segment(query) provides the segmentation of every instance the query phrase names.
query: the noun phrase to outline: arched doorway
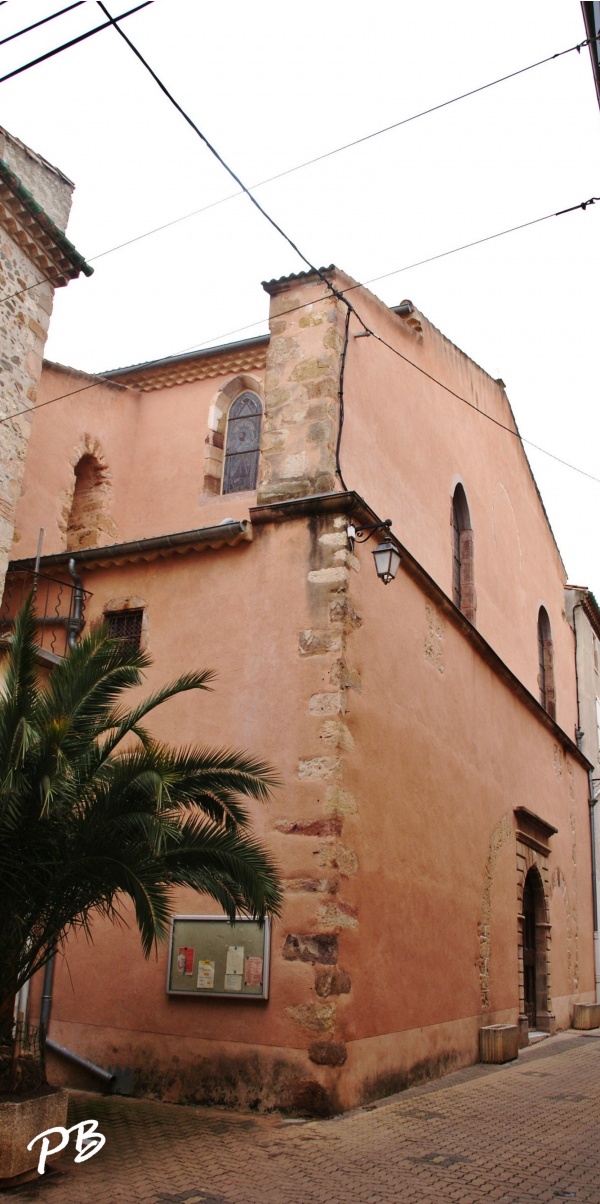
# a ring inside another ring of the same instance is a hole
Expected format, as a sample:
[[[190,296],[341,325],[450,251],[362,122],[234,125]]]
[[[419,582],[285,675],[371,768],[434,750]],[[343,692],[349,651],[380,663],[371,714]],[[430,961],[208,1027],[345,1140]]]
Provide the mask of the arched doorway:
[[[536,867],[531,867],[527,874],[523,890],[523,943],[522,947],[523,967],[524,1007],[530,1029],[536,1029],[538,1025],[538,1013],[547,1013],[547,930],[545,901],[541,877]]]

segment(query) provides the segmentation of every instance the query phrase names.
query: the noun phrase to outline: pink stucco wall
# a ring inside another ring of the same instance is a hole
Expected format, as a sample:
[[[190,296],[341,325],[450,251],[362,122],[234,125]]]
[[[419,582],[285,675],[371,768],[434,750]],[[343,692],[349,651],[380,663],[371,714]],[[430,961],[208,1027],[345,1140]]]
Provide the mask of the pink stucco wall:
[[[552,839],[552,868],[561,874],[551,898],[556,934],[552,956],[552,1005],[559,1024],[568,1024],[573,1000],[588,997],[593,985],[585,770],[497,675],[403,570],[392,587],[380,586],[362,549],[359,574],[351,571],[347,595],[363,622],[348,636],[346,663],[354,685],[346,691],[343,713],[316,712],[314,700],[334,693],[328,655],[298,656],[298,633],[320,628],[338,591],[306,577],[322,569],[316,545],[327,525],[300,521],[256,527],[252,544],[110,569],[82,570],[85,587],[93,591],[89,620],[118,592],[142,597],[148,608],[148,650],[156,661],[147,678],[147,688],[193,664],[218,670],[217,692],[170,702],[160,717],[160,735],[168,740],[246,746],[277,765],[285,784],[267,808],[254,807],[256,830],[274,852],[289,886],[284,913],[273,929],[271,991],[268,1003],[173,999],[165,993],[166,949],[145,964],[135,934],[95,925],[94,946],[72,941],[57,972],[52,1028],[55,1039],[104,1065],[133,1066],[140,1087],[176,1098],[233,1098],[294,1107],[309,1081],[326,1091],[334,1106],[348,1106],[401,1085],[421,1068],[423,1074],[474,1060],[480,1024],[518,1020],[517,870],[513,838],[504,841],[490,870],[490,848],[501,823],[514,830],[513,809],[523,804],[559,829]],[[348,976],[349,991],[324,999],[316,992],[315,964],[283,956],[287,935],[317,932],[338,935],[337,969]],[[306,1052],[316,1043],[345,1048],[346,1063],[340,1068],[311,1065]],[[490,1005],[482,1006],[481,926],[488,898]],[[214,911],[213,905],[186,892],[176,902],[178,912]],[[436,649],[430,654],[431,618],[438,619]],[[341,756],[331,731],[337,722],[343,734]],[[218,1094],[219,1077],[237,1084]],[[334,768],[317,764],[324,755]],[[340,822],[332,836],[331,817]]]
[[[527,847],[543,877],[552,929],[547,1009],[558,1026],[568,1026],[573,1002],[593,998],[589,832],[586,767],[572,742],[576,713],[572,634],[561,613],[564,571],[519,441],[449,395],[370,337],[348,342],[341,461],[345,483],[385,518],[410,554],[389,587],[375,580],[369,543],[349,554],[344,503],[268,512],[255,502],[319,492],[319,483],[334,477],[342,314],[320,284],[303,278],[273,288],[273,337],[265,371],[254,370],[265,407],[259,492],[218,497],[202,489],[216,402],[233,377],[228,373],[148,391],[101,384],[40,410],[34,424],[14,557],[34,555],[39,525],[46,527],[46,554],[62,552],[77,459],[92,448],[106,466],[104,501],[116,531],[111,543],[210,526],[227,517],[253,519],[253,541],[236,546],[97,567],[79,563],[84,585],[93,595],[85,617],[90,622],[117,599],[134,596],[145,609],[151,687],[194,665],[218,670],[217,693],[169,702],[157,728],[165,740],[244,746],[277,766],[284,784],[268,808],[254,808],[255,827],[279,860],[286,888],[285,912],[273,928],[271,992],[268,1003],[168,998],[165,992],[166,952],[144,964],[134,933],[96,925],[94,946],[71,940],[57,975],[51,1035],[99,1063],[133,1066],[139,1088],[168,1096],[324,1110],[352,1105],[422,1076],[476,1059],[481,1024],[517,1021],[520,1012],[518,932],[524,858],[514,808],[523,807],[556,830],[546,856]],[[421,333],[362,290],[352,300],[371,328],[439,379],[510,428],[514,424],[503,390],[418,315]],[[476,632],[451,604],[451,497],[458,480],[465,488],[475,531]],[[537,704],[537,612],[542,603],[550,615],[555,654],[557,725]],[[336,964],[323,965],[297,952],[312,933],[337,940]],[[49,368],[44,379],[45,398],[88,383],[68,370]],[[177,911],[211,911],[210,904],[187,893],[176,901]]]
[[[35,553],[40,525],[45,528],[44,555],[63,551],[66,546],[66,524],[75,484],[74,468],[83,454],[90,453],[107,465],[109,478],[108,509],[116,530],[114,539],[101,542],[120,542],[211,525],[234,512],[233,517],[246,518],[250,496],[222,498],[203,493],[202,485],[210,409],[226,377],[207,379],[150,392],[110,383],[94,383],[94,378],[49,364],[44,369],[39,400],[41,407],[31,435],[31,465],[24,494],[18,505],[14,556],[25,557]]]

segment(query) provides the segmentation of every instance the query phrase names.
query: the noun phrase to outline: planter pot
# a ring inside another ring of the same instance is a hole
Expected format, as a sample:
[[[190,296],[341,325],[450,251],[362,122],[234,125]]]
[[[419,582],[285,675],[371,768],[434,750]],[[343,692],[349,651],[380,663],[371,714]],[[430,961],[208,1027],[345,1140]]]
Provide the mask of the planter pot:
[[[38,1135],[48,1129],[66,1126],[68,1091],[60,1089],[50,1089],[46,1094],[33,1097],[0,1102],[0,1183],[34,1172],[39,1160],[40,1143],[36,1143],[31,1151],[27,1149],[28,1144]]]

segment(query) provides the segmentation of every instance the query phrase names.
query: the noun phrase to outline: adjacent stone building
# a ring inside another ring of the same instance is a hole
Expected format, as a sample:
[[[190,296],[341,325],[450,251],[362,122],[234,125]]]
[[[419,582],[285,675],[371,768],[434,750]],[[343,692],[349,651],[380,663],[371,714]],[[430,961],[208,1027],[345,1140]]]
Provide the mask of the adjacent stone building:
[[[594,936],[596,999],[600,1003],[600,935],[598,931],[598,900],[600,896],[600,816],[596,810],[597,802],[600,797],[600,609],[593,593],[589,589],[573,586],[566,586],[566,614],[575,635],[575,646],[579,721],[578,744],[590,763],[589,780],[590,825],[594,851]]]
[[[594,1000],[593,933],[587,758],[579,747],[573,630],[564,616],[565,572],[503,389],[406,301],[392,310],[338,269],[269,281],[271,336],[111,372],[104,382],[50,363],[44,369],[41,399],[91,385],[61,405],[60,424],[47,406],[36,413],[17,520],[11,575],[32,569],[40,512],[48,528],[41,572],[66,582],[70,558],[87,592],[86,623],[105,615],[122,636],[139,641],[153,657],[148,689],[193,665],[219,673],[214,695],[173,699],[161,713],[160,736],[168,741],[244,746],[277,766],[284,784],[269,807],[254,808],[253,824],[279,860],[286,888],[284,916],[271,927],[269,999],[237,994],[244,941],[239,929],[222,991],[214,992],[215,957],[190,935],[145,963],[134,932],[94,924],[94,945],[73,938],[56,972],[50,1037],[96,1063],[128,1070],[135,1090],[176,1099],[325,1113],[369,1100],[424,1077],[476,1060],[480,1028],[503,1022],[550,1032],[569,1025],[574,1004]],[[390,530],[386,524],[365,544],[371,528],[388,519],[401,563],[395,580],[382,584],[370,551]],[[181,892],[175,911],[192,919],[216,909],[192,892]],[[251,983],[266,980],[266,964],[253,953],[244,972]],[[54,1074],[73,1074],[61,1061]],[[31,995],[34,1016],[41,985]]]
[[[92,271],[64,234],[70,210],[73,185],[61,172],[0,127],[0,594],[13,541],[15,509],[22,487],[25,458],[36,396],[42,369],[42,361],[55,290],[83,273],[89,275]]]

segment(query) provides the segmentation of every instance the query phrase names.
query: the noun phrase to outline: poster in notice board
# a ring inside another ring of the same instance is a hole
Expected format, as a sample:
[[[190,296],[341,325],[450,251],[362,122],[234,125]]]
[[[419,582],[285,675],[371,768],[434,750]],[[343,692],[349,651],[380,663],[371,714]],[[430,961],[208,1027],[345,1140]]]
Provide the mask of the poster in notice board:
[[[167,982],[167,994],[191,995],[197,998],[237,998],[266,1000],[268,996],[269,978],[270,922],[266,920],[262,927],[255,921],[239,916],[233,925],[224,916],[192,915],[180,915],[172,917]]]

